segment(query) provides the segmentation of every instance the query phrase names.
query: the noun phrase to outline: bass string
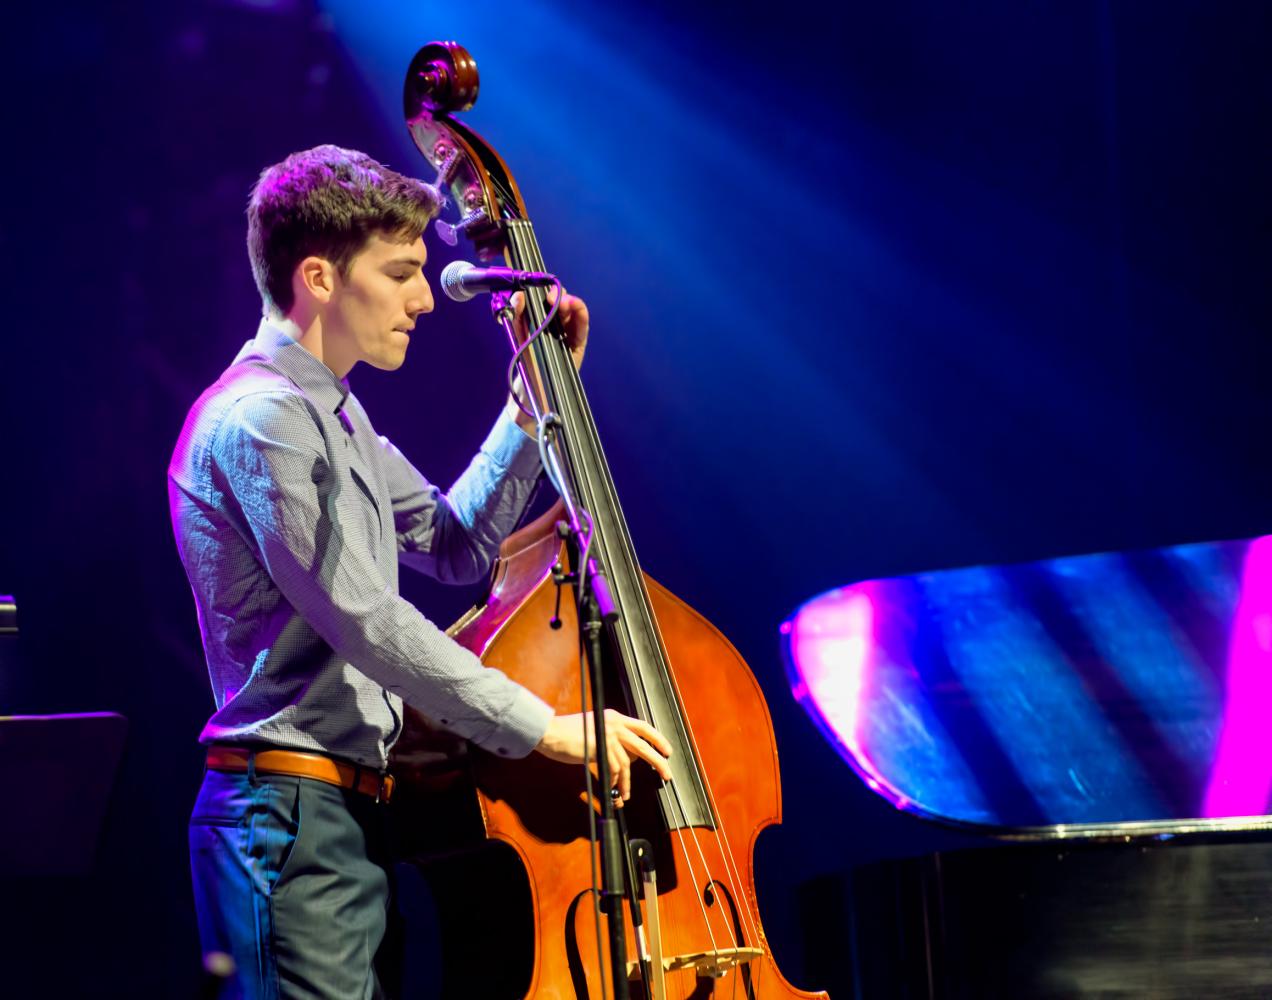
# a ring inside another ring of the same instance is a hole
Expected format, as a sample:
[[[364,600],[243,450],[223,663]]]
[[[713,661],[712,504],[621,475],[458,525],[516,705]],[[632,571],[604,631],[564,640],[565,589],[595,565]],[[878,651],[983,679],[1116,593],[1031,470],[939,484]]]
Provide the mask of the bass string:
[[[568,381],[570,375],[575,375],[572,363],[562,366],[567,374],[562,378],[559,370],[552,373],[558,388],[556,403],[568,431],[566,447],[567,452],[592,445],[593,461],[587,464],[571,462],[575,476],[581,479],[575,485],[585,508],[595,510],[596,484],[591,481],[591,467],[599,466],[595,456],[600,453],[595,428],[579,417],[587,414],[586,406],[580,404],[581,384],[571,385]],[[526,230],[526,224],[510,226],[519,258],[518,267],[540,269],[544,266],[531,236]],[[615,572],[619,569],[612,558],[615,554],[604,533],[599,532],[596,540],[602,563]],[[637,685],[643,714],[648,715],[649,695],[645,677],[638,671],[628,679]],[[563,386],[574,389],[574,398],[560,391]],[[619,604],[623,603],[622,593],[618,592],[614,595]],[[534,299],[540,313],[545,311],[544,305]],[[610,518],[622,524],[621,512],[617,519]],[[545,367],[554,368],[550,359]],[[615,504],[611,503],[611,510],[617,509]]]
[[[723,816],[716,802],[709,778],[704,769],[700,778],[704,782],[707,797],[719,828],[712,832],[719,845],[721,855],[725,862],[729,886],[743,919],[744,931],[758,945],[761,939],[758,930],[758,923],[751,911],[751,900],[744,890],[746,883],[742,881],[725,828]],[[697,745],[692,724],[686,716],[685,723],[697,754]],[[653,618],[653,628],[658,638],[659,646],[663,648],[663,639],[657,621]],[[681,697],[673,673],[670,680],[676,688],[677,701]],[[736,948],[737,944],[730,929],[730,937]]]
[[[745,882],[742,878],[708,775],[696,762],[701,759],[692,722],[680,707],[683,703],[674,674],[666,665],[665,642],[643,585],[626,522],[621,514],[612,519],[619,527],[633,577],[641,583],[635,589],[640,597],[639,608],[646,629],[656,637],[656,648],[662,660],[659,667],[675,693],[678,721],[692,749],[695,762],[693,773],[716,819],[717,827],[713,834],[719,841],[727,873],[727,881],[743,917],[744,930],[752,940],[759,941],[758,926],[751,911],[752,900],[744,890]],[[619,503],[599,445],[599,437],[579,379],[572,365],[566,366],[566,375],[579,400],[578,409],[587,424],[587,429],[597,457],[594,461],[601,483],[613,510],[619,511]],[[537,251],[537,244],[532,242],[530,268],[543,271],[544,263]],[[643,688],[645,683],[642,671],[636,670],[636,680]],[[683,816],[684,807],[678,791],[672,787]],[[701,857],[701,848],[696,835],[692,837]],[[702,857],[703,867],[709,870],[706,858]]]
[[[717,839],[726,870],[726,880],[739,908],[746,934],[758,942],[759,937],[753,917],[749,895],[743,890],[739,872],[709,780],[697,763],[700,756],[692,724],[680,707],[682,701],[673,675],[665,666],[665,645],[641,580],[639,586],[633,588],[639,596],[639,611],[645,625],[657,639],[656,648],[664,662],[659,665],[676,696],[676,719],[691,750],[694,762],[691,772],[713,812],[718,828],[711,833]],[[563,385],[574,392],[571,400],[566,393],[558,392],[558,403],[566,403],[559,415],[569,432],[573,423],[576,433],[570,436],[583,446],[592,445],[594,467],[599,470],[601,485],[613,510],[618,511],[617,498],[600,450],[599,438],[578,377],[564,344],[559,344],[557,354],[565,357],[553,357],[547,344],[544,348],[545,366],[550,381],[559,388]],[[526,222],[508,224],[515,258],[510,264],[519,269],[544,270],[544,263]],[[624,520],[621,515],[609,519],[619,526],[630,572],[637,576],[639,571]],[[680,849],[690,875],[697,882],[698,870],[681,829],[677,830]],[[692,840],[702,866],[704,884],[709,878],[710,867],[695,831]],[[718,950],[713,930],[700,893],[694,892],[714,950]],[[616,570],[611,551],[603,534],[598,539],[605,563],[612,571]],[[543,319],[532,314],[536,311],[546,314],[545,304],[527,295],[527,307],[536,322]],[[630,679],[641,687],[641,694],[648,706],[648,693],[642,672],[638,669]],[[686,813],[679,789],[673,783],[671,791],[682,816]],[[588,482],[590,497],[579,497],[590,509],[595,503],[595,484]],[[732,946],[737,946],[732,923],[726,919],[724,925]],[[583,484],[575,482],[575,487],[581,491]],[[578,472],[578,462],[571,465]],[[582,469],[585,477],[590,470]]]
[[[585,402],[581,402],[581,383],[572,386],[561,377],[561,368],[570,375],[576,375],[571,360],[560,366],[552,364],[558,359],[549,358],[543,367],[549,370],[558,390],[556,400],[545,400],[545,405],[556,404],[567,430],[566,450],[568,459],[570,451],[592,444],[593,460],[589,464],[570,462],[574,475],[583,478],[574,484],[583,508],[595,511],[596,487],[590,476],[590,468],[604,468],[602,459],[599,463],[596,457],[600,450],[594,426],[583,426],[591,435],[578,433],[581,423],[578,414],[587,412]],[[544,265],[531,235],[526,228],[526,224],[509,226],[516,245],[514,249],[520,259],[515,262],[521,269],[542,269]],[[611,567],[611,572],[617,572],[619,568],[612,558],[615,554],[604,532],[594,532],[594,544],[603,565]],[[638,670],[629,677],[640,700],[640,713],[648,720],[649,692],[644,674]],[[571,398],[559,390],[563,383],[575,390],[575,397]],[[618,590],[614,594],[617,604],[625,604],[622,591]],[[534,301],[538,311],[546,314],[546,306],[540,302],[528,299],[528,303]],[[681,728],[682,743],[688,745],[688,735]],[[568,358],[563,345],[559,345],[557,353]],[[685,812],[683,800],[676,803],[683,816]],[[536,310],[529,305],[532,320],[538,321],[540,317],[533,315]],[[637,662],[633,649],[629,654],[629,662]],[[620,637],[626,640],[630,649],[631,638],[625,634]],[[622,524],[621,511],[619,517],[610,519]],[[673,790],[678,799],[680,793],[673,784]],[[535,290],[536,295],[544,294]]]
[[[558,389],[558,399],[551,401],[558,404],[570,438],[577,448],[592,447],[592,460],[588,463],[573,462],[574,473],[581,479],[575,485],[586,508],[596,511],[598,490],[592,476],[595,469],[613,514],[606,520],[624,530],[625,524],[612,484],[605,479],[607,471],[594,424],[582,418],[590,417],[580,381],[563,345],[558,343],[554,352],[549,344],[544,349],[550,352],[546,364]],[[627,589],[636,595],[648,634],[655,634],[648,628],[652,617],[629,538],[626,534],[616,540],[620,548],[616,551],[603,531],[597,533],[595,543],[602,562],[615,574],[625,570],[630,583]],[[530,233],[520,225],[515,230],[523,267],[541,270],[544,266]],[[640,701],[639,712],[649,721],[649,697],[648,682],[643,671],[637,669],[627,677]],[[695,759],[693,742],[684,725],[683,713],[678,710],[674,716],[674,722],[681,745],[690,751],[689,760]],[[628,662],[639,668],[640,661],[629,633],[623,631],[620,635]],[[673,783],[670,793],[682,819],[687,815],[682,790]],[[697,767],[689,770],[704,803],[709,801]],[[616,602],[621,606],[628,604],[621,587],[615,590]],[[664,657],[664,662],[659,664],[666,682],[665,656],[660,645],[655,650]],[[625,608],[625,621],[631,622],[630,608]],[[625,566],[620,566],[616,559],[625,556]],[[573,395],[559,391],[562,387],[573,391]]]
[[[673,674],[666,666],[665,643],[641,580],[639,586],[634,588],[641,599],[639,608],[646,627],[657,639],[656,648],[662,660],[659,666],[675,693],[678,721],[692,749],[695,760],[693,774],[710,805],[718,826],[714,834],[720,842],[721,854],[725,862],[728,883],[743,917],[744,929],[753,940],[759,941],[758,926],[751,911],[752,900],[744,890],[739,868],[707,775],[696,763],[700,756],[691,722],[680,707],[683,703]],[[625,552],[634,577],[639,579],[639,570],[625,520],[622,516],[615,491],[599,445],[599,439],[581,382],[572,364],[564,365],[567,383],[574,391],[578,409],[589,433],[594,452],[594,467],[598,469],[602,486],[612,507],[620,515],[611,519],[617,524],[625,542]],[[532,234],[525,231],[525,239],[521,239],[519,249],[525,256],[525,266],[530,269],[544,270],[544,263]],[[678,790],[672,787],[683,816],[684,808]],[[636,670],[636,680],[643,687],[645,682],[641,671]],[[518,237],[523,237],[522,224],[514,227]],[[694,840],[701,856],[701,848],[695,835]],[[704,856],[703,865],[710,870]]]
[[[647,628],[652,618],[643,586],[639,584],[639,569],[612,482],[607,479],[607,470],[583,389],[572,363],[551,364],[562,359],[549,356],[547,367],[554,368],[553,375],[558,387],[572,389],[572,395],[558,392],[561,415],[577,448],[591,446],[592,461],[584,465],[574,463],[575,473],[583,478],[576,485],[588,507],[595,509],[599,486],[592,481],[592,469],[598,470],[600,490],[604,491],[612,515],[609,519],[619,530],[619,551],[615,552],[604,532],[597,538],[604,562],[614,572],[624,569],[629,579],[638,583],[629,588],[639,596],[641,614]],[[544,264],[525,222],[510,227],[516,241],[522,267],[542,269]],[[648,717],[649,694],[645,675],[639,670],[629,678],[638,689],[644,713]],[[624,634],[628,644],[631,662],[638,662],[630,638]],[[624,557],[625,567],[619,567],[615,559],[616,554]],[[689,741],[678,718],[677,723],[687,746]],[[694,774],[704,801],[706,797],[705,789]],[[620,604],[625,603],[621,590],[614,595]],[[665,654],[663,663],[658,664],[666,679]],[[557,354],[566,355],[563,345],[558,345]]]
[[[532,239],[523,233],[523,227],[518,224],[509,227],[513,243],[513,259],[508,262],[515,268],[525,270],[544,270],[542,259],[536,252]],[[676,828],[676,839],[686,870],[695,885],[709,876],[704,862],[703,874],[699,877],[698,868],[685,842],[684,828]],[[719,952],[716,937],[704,903],[699,893],[695,892],[694,897],[713,952]],[[560,386],[561,382],[551,360],[547,360],[543,368],[548,372],[549,380],[541,383],[546,393],[551,385]],[[546,316],[546,306],[527,295],[527,306],[531,321],[537,323],[542,322],[542,317],[534,315],[535,310],[531,303],[538,304],[538,310]],[[569,434],[573,414],[565,412],[567,407],[558,405],[566,400],[557,399],[558,407],[562,412],[558,414],[566,425],[567,435],[578,443],[578,437]],[[601,555],[604,564],[612,567],[603,535],[592,543],[602,550]],[[676,805],[682,817],[685,813],[684,804],[673,783],[672,790]],[[648,705],[648,695],[644,687],[644,679],[638,670],[635,680],[642,686],[641,695]],[[585,508],[593,507],[593,501],[585,495],[578,498]],[[586,474],[586,469],[580,469],[579,464],[571,462],[570,466],[577,478],[580,472]],[[576,492],[582,493],[588,487],[580,482],[574,482]],[[553,400],[545,398],[543,406],[552,410]],[[568,365],[568,370],[573,371],[572,360]]]

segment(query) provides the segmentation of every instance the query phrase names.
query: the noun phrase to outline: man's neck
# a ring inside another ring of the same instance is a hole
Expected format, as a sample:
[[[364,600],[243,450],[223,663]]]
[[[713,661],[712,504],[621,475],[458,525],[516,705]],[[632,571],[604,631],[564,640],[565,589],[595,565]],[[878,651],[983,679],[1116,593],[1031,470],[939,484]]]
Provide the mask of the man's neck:
[[[295,311],[285,315],[276,310],[269,310],[266,315],[267,319],[328,367],[338,379],[344,379],[354,364],[342,361],[334,350],[324,340],[322,318],[317,314],[305,316],[298,315]]]

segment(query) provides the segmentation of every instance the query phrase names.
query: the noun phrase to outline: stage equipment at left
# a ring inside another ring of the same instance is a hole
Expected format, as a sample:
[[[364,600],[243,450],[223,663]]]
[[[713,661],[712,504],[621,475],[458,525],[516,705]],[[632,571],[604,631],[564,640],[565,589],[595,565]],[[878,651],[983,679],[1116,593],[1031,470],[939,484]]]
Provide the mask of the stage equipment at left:
[[[113,711],[56,715],[24,715],[0,716],[0,788],[4,789],[4,807],[0,809],[0,878],[87,874],[93,867],[101,828],[123,748],[128,720]],[[0,596],[0,636],[17,636],[17,603],[12,596]]]

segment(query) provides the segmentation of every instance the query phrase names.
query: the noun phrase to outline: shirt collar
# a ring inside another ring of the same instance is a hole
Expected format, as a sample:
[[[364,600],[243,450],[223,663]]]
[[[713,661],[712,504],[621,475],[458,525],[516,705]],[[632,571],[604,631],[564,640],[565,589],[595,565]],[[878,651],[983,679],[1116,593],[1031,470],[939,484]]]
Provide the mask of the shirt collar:
[[[350,391],[347,380],[338,379],[326,365],[292,338],[282,327],[265,317],[261,322],[254,340],[249,346],[249,352],[265,358],[307,395],[311,397],[326,411],[335,414],[341,410]]]

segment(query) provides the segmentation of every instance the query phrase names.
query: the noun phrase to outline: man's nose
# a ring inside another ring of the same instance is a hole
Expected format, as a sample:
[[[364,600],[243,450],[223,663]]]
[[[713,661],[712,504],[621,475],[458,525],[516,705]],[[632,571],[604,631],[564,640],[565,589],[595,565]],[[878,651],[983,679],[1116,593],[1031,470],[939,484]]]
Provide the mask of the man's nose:
[[[430,286],[424,280],[421,292],[407,303],[407,310],[412,319],[416,318],[418,315],[432,312],[434,308],[434,301]]]

